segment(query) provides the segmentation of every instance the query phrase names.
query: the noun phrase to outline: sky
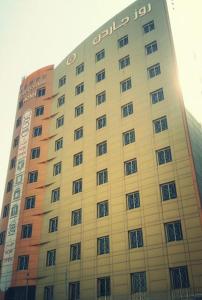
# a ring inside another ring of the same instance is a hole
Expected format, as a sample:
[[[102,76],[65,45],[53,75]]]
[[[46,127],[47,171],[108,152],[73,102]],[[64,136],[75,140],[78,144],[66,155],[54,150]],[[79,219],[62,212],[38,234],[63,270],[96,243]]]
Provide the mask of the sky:
[[[0,95],[1,111],[0,126],[1,130],[0,149],[0,209],[3,196],[6,177],[16,109],[19,88],[22,77],[28,75],[34,71],[44,66],[51,64],[58,64],[79,44],[94,31],[119,12],[135,1],[131,0],[56,0],[0,0]],[[202,0],[168,0],[172,19],[173,31],[175,40],[181,85],[184,91],[185,103],[202,124],[202,32],[201,34],[202,22],[201,14],[202,8]]]

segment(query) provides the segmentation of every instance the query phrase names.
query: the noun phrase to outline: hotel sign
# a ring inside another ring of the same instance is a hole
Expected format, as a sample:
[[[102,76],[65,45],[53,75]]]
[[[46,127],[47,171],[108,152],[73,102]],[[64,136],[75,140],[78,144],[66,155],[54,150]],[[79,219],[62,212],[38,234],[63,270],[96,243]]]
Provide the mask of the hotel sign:
[[[26,164],[27,151],[28,151],[29,138],[31,122],[32,111],[28,109],[24,114],[22,118],[22,124],[19,142],[19,146],[18,150],[15,174],[14,180],[13,191],[11,201],[11,206],[10,210],[7,230],[3,257],[1,274],[0,283],[0,288],[3,292],[10,286],[12,278],[12,272],[15,252],[16,244],[17,229],[18,225],[20,208],[24,181]]]
[[[130,19],[136,20],[141,17],[145,16],[147,14],[151,11],[151,5],[149,2],[147,5],[143,6],[138,9],[135,10],[134,14],[135,15],[131,17],[127,16],[121,19],[121,20],[118,25],[115,21],[113,21],[111,26],[100,32],[92,41],[93,45],[96,45],[100,43],[106,36],[110,36],[113,32],[119,29],[129,23]]]

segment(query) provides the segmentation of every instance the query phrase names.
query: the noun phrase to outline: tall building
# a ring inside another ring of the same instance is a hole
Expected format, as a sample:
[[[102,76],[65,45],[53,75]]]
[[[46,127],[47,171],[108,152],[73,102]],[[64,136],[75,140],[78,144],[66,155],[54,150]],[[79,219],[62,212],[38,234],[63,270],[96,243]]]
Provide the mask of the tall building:
[[[84,41],[56,67],[48,66],[33,73],[23,80],[20,88],[14,132],[2,211],[0,240],[1,278],[0,276],[1,299],[58,300],[86,300],[103,299],[107,300],[148,299],[154,300],[189,299],[202,299],[202,131],[201,126],[185,108],[177,75],[177,66],[166,1],[148,0],[138,0],[107,22]]]

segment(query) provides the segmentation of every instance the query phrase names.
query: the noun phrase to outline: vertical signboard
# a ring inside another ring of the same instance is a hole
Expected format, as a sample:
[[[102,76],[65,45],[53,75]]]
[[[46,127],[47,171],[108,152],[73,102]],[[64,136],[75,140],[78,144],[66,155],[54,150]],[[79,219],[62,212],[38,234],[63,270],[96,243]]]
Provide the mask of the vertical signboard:
[[[9,217],[7,230],[5,244],[2,266],[0,282],[0,288],[3,292],[11,285],[13,265],[16,245],[16,240],[18,224],[19,220],[20,208],[22,196],[23,186],[25,174],[26,163],[28,146],[32,112],[31,110],[25,112],[22,118],[22,124],[19,141],[19,145],[16,163],[16,167],[14,181],[12,196],[11,201]]]

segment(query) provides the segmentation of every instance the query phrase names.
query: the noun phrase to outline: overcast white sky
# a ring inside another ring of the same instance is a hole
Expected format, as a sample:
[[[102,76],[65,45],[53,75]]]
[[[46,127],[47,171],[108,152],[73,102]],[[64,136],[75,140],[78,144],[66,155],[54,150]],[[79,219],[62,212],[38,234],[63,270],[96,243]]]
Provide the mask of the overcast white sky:
[[[0,126],[1,130],[0,137],[0,203],[2,201],[12,136],[18,92],[22,77],[44,66],[51,64],[57,64],[90,34],[105,22],[127,6],[134,2],[133,0],[48,0],[0,0],[0,91],[1,99]],[[202,21],[201,15],[202,7],[202,0],[167,0],[175,6],[173,13],[177,46],[181,78],[186,97],[187,106],[191,109],[197,117],[202,123],[202,99],[201,95],[202,85],[202,33],[201,35]]]

